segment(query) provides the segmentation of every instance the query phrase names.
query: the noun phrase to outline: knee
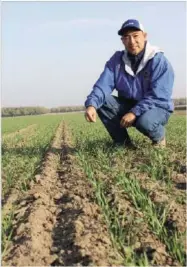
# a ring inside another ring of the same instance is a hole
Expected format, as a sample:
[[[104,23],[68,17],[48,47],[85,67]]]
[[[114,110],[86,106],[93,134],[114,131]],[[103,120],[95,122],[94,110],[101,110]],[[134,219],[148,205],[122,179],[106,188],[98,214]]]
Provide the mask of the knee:
[[[153,132],[156,128],[158,125],[159,124],[149,118],[148,116],[140,116],[137,121],[136,124],[136,128],[140,131],[146,133]]]

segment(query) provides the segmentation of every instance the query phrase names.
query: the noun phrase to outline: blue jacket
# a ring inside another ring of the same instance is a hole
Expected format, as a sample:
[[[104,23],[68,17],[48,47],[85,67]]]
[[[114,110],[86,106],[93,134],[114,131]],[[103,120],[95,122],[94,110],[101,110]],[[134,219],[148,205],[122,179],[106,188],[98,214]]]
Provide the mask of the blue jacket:
[[[118,95],[128,99],[133,99],[137,101],[137,103],[130,111],[134,113],[138,117],[148,110],[156,107],[160,107],[169,111],[172,112],[175,107],[171,98],[174,80],[174,73],[173,68],[160,49],[152,46],[147,42],[144,55],[135,75],[133,71],[132,72],[130,60],[128,59],[126,51],[117,51],[106,63],[104,70],[95,84],[92,91],[85,102],[85,107],[94,106],[97,110],[103,105],[107,96],[111,94],[114,89],[118,90]]]

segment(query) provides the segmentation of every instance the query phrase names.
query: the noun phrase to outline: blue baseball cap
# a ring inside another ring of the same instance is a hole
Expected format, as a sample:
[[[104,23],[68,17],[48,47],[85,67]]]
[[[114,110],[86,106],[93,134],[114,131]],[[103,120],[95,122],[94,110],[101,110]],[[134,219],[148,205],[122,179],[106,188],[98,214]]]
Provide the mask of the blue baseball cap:
[[[134,28],[141,31],[144,31],[144,28],[142,24],[137,20],[133,19],[128,19],[130,20],[125,21],[122,25],[120,30],[118,31],[118,35],[121,35],[122,36],[125,32],[127,29]]]

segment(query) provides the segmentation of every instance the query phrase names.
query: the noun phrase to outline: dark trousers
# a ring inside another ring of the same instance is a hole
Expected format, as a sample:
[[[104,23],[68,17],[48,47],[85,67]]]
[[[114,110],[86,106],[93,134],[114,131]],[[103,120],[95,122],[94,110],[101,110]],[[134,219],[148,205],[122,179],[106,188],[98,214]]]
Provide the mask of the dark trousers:
[[[98,115],[104,125],[109,133],[114,142],[119,143],[129,142],[130,138],[126,128],[121,128],[120,125],[121,118],[127,113],[129,112],[132,107],[136,104],[135,101],[130,101],[126,99],[122,99],[111,95],[107,97],[103,106],[97,110]],[[171,113],[159,107],[154,108],[147,111],[136,119],[132,126],[133,126],[139,131],[152,140],[157,142],[161,140],[165,135],[165,130],[164,125],[167,123]]]

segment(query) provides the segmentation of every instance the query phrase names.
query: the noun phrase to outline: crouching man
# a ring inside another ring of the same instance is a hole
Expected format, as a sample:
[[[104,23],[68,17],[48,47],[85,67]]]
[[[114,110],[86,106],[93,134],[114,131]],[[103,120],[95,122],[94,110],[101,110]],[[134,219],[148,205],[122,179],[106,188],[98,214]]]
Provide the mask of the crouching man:
[[[147,34],[139,21],[132,19],[128,19],[122,26],[118,33],[126,50],[116,52],[106,63],[104,70],[95,84],[85,103],[86,110],[85,115],[87,121],[92,122],[96,122],[96,113],[103,123],[115,144],[122,144],[126,147],[132,146],[132,143],[128,133],[127,128],[133,126],[151,140],[153,145],[164,147],[166,144],[165,131],[165,127],[174,108],[173,102],[171,98],[174,81],[174,70],[162,51],[157,47],[151,46],[147,39]],[[118,93],[118,97],[110,95],[115,88]]]

